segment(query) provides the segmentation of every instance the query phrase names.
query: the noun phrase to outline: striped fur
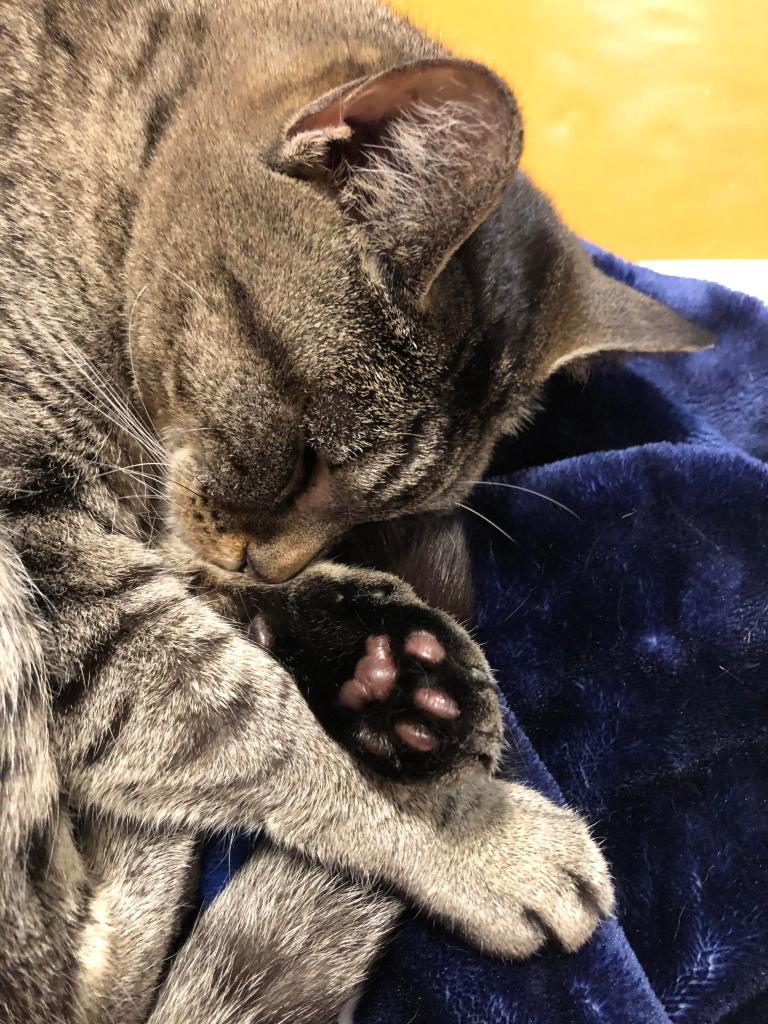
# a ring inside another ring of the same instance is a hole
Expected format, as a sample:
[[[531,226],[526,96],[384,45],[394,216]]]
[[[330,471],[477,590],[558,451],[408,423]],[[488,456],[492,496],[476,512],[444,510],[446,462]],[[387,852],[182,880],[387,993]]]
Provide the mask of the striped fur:
[[[406,897],[493,954],[527,956],[553,932],[567,949],[584,943],[612,898],[604,863],[579,816],[476,768],[453,772],[434,785],[384,781],[368,773],[321,728],[288,672],[247,638],[236,617],[239,599],[272,583],[302,587],[311,573],[288,580],[353,525],[453,508],[485,468],[495,441],[530,415],[548,372],[574,355],[614,347],[673,348],[702,341],[665,310],[597,276],[548,204],[516,170],[521,138],[518,111],[506,86],[483,68],[458,61],[372,0],[0,0],[0,806],[0,1023],[5,1024],[177,1024],[332,1020],[361,983]],[[209,829],[264,829],[271,842],[195,927],[181,955],[169,960],[187,920],[198,845]],[[330,580],[384,578],[316,561],[311,571]],[[385,581],[404,606],[424,608],[409,584],[394,576]],[[444,571],[421,591],[438,605],[454,581]],[[435,557],[436,532],[428,530],[416,562]],[[403,558],[383,562],[402,574]]]

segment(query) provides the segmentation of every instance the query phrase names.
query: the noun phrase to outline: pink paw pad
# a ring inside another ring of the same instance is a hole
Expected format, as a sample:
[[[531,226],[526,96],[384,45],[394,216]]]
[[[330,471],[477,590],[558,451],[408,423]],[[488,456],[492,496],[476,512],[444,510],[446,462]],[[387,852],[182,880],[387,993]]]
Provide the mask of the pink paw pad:
[[[353,710],[361,710],[372,701],[382,701],[390,694],[394,686],[397,672],[388,636],[370,636],[366,642],[367,654],[357,664],[354,677],[343,684],[339,692],[339,703]]]
[[[361,712],[375,702],[384,703],[395,691],[398,674],[398,668],[389,638],[386,634],[367,637],[365,655],[357,662],[353,678],[348,680],[341,686],[338,696],[339,703],[349,710]],[[422,675],[424,682],[411,691],[409,698],[415,711],[421,712],[433,720],[433,725],[458,719],[461,713],[458,703],[443,689],[430,683],[435,669],[447,658],[446,650],[434,634],[425,630],[413,630],[405,639],[402,652],[418,662],[422,671],[416,668],[416,678]],[[380,733],[370,718],[370,713],[359,727],[358,741],[373,757],[384,758],[391,749],[391,741],[386,735],[389,727],[401,743],[420,753],[434,752],[440,745],[440,739],[427,722],[405,718],[388,725]],[[406,663],[399,670],[413,673],[414,665]]]
[[[405,644],[405,652],[424,662],[431,664],[437,664],[444,660],[446,653],[442,645],[433,634],[425,631],[414,631],[407,638]]]
[[[400,721],[394,725],[394,731],[402,741],[411,747],[422,752],[428,752],[434,750],[438,744],[436,737],[431,733],[427,727],[420,723],[404,721]]]
[[[446,720],[454,720],[460,716],[460,710],[456,702],[444,691],[438,688],[420,688],[414,692],[413,699],[415,705],[435,717]]]

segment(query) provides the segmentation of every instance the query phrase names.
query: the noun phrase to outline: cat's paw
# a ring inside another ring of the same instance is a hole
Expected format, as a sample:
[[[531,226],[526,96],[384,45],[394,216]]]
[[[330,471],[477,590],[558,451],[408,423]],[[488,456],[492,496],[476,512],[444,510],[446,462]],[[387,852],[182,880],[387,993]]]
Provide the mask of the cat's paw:
[[[421,773],[451,768],[461,757],[474,756],[490,768],[495,759],[493,749],[484,749],[488,723],[482,722],[488,698],[494,699],[489,671],[472,662],[460,642],[427,610],[403,609],[396,626],[392,614],[383,625],[389,632],[369,633],[365,638],[365,650],[338,691],[337,714],[357,748],[374,759],[398,770]]]
[[[446,837],[446,856],[461,866],[454,879],[439,878],[434,897],[426,902],[458,924],[469,940],[485,951],[512,958],[526,958],[550,943],[569,953],[587,943],[601,920],[612,913],[614,897],[608,867],[584,820],[574,812],[556,805],[538,793],[522,786],[493,781],[496,805],[483,827],[462,829],[462,835]]]
[[[375,769],[394,775],[422,776],[442,773],[468,762],[480,763],[490,771],[496,764],[501,747],[501,724],[496,687],[483,655],[465,631],[446,615],[424,606],[401,581],[380,573],[336,569],[332,574],[312,572],[262,599],[262,608],[252,622],[252,634],[290,668],[316,714],[329,731]]]

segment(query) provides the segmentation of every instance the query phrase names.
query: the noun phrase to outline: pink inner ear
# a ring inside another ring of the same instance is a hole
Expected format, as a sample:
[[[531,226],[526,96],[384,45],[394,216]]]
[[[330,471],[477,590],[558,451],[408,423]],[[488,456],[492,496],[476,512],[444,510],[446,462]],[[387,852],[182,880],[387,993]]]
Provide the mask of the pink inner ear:
[[[412,66],[390,70],[364,82],[352,84],[348,90],[332,96],[326,106],[312,111],[291,126],[287,137],[293,137],[301,132],[318,131],[342,138],[343,132],[338,132],[350,121],[374,122],[391,119],[417,105],[436,106],[445,102],[458,100],[491,109],[500,102],[498,89],[490,76],[477,66],[451,62],[429,62]]]
[[[329,105],[298,120],[288,129],[287,137],[292,138],[303,132],[312,131],[320,131],[335,135],[339,130],[344,128],[345,124],[342,114],[343,99],[337,96]]]

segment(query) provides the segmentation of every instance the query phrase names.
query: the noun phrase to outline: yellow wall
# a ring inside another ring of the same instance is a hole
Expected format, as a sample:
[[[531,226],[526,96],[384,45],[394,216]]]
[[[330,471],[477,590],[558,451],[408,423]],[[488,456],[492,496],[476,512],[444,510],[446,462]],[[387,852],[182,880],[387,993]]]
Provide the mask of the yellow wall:
[[[630,258],[768,258],[768,0],[393,0],[393,4],[461,54],[490,64],[510,82],[522,106],[527,125],[525,165],[537,183],[553,197],[568,223],[579,233]]]

